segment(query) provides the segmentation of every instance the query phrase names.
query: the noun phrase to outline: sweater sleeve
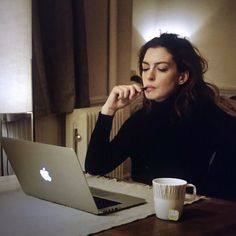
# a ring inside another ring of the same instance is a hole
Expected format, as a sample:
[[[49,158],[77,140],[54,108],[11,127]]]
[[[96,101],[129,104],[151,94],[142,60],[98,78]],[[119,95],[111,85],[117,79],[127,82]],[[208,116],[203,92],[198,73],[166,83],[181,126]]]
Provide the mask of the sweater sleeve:
[[[86,172],[95,175],[103,175],[113,170],[126,159],[131,155],[130,150],[134,150],[133,149],[134,142],[132,137],[133,133],[130,123],[132,123],[129,119],[124,123],[116,136],[110,142],[110,133],[112,126],[113,117],[99,113],[98,119],[90,139],[86,156],[85,167]]]

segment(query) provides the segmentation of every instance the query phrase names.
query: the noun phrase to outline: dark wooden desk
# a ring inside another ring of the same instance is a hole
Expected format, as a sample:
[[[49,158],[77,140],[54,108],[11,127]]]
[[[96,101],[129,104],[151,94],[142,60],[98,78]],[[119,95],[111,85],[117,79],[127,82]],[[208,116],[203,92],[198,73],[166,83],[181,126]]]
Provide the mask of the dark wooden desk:
[[[227,201],[218,199],[208,199],[206,200],[202,200],[198,202],[191,205],[185,206],[182,219],[178,222],[168,221],[164,221],[156,218],[156,216],[151,216],[145,219],[136,221],[122,226],[116,227],[112,229],[96,234],[96,236],[123,236],[134,235],[138,236],[145,235],[151,236],[153,235],[157,236],[161,235],[166,236],[201,236],[205,235],[220,236],[236,235],[236,202]]]

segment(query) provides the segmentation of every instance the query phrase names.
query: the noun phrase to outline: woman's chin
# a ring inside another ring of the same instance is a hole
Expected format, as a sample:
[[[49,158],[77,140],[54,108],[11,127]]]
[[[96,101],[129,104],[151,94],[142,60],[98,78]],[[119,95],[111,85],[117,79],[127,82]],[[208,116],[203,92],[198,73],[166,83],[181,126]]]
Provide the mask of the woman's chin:
[[[145,95],[148,100],[161,101],[165,100],[166,99],[160,96],[149,94],[145,94]]]

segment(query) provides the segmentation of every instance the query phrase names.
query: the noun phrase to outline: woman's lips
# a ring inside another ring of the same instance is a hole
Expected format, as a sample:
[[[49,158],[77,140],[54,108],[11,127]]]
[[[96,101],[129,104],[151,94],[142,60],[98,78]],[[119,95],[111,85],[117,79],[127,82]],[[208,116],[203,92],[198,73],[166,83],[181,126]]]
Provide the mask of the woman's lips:
[[[157,89],[155,87],[151,86],[146,86],[144,87],[146,92],[151,92],[155,89]]]

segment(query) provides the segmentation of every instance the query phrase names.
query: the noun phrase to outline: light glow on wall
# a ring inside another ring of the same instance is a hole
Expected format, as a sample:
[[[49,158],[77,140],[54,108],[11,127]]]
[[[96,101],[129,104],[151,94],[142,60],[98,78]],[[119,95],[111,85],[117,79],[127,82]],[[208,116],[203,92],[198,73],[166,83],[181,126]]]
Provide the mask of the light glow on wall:
[[[160,22],[154,26],[152,25],[144,27],[141,33],[145,41],[149,41],[151,39],[155,37],[157,37],[162,33],[173,33],[177,34],[182,37],[190,38],[192,33],[192,28],[187,25],[180,22],[171,22],[165,21],[167,22]]]
[[[149,0],[148,2],[140,0],[133,0],[133,5],[134,9],[133,16],[133,26],[138,34],[139,33],[143,40],[148,41],[154,37],[158,37],[162,33],[175,33],[181,36],[192,40],[192,38],[204,24],[206,24],[211,17],[218,10],[219,6],[215,4],[215,0],[210,0],[206,1],[202,0],[197,1],[175,0]]]

